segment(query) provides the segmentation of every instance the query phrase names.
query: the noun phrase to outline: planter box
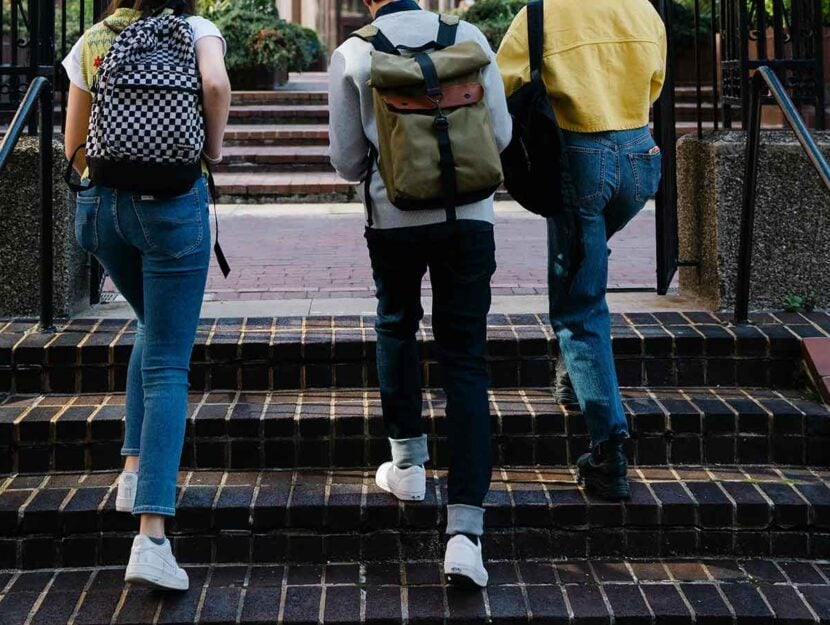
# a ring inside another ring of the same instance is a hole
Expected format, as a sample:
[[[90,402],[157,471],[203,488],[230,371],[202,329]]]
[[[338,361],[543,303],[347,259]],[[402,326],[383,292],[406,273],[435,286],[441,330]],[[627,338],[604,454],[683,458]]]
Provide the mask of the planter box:
[[[39,309],[39,296],[40,194],[38,137],[22,137],[0,181],[0,221],[3,225],[0,235],[0,275],[4,276],[0,284],[0,316],[35,316]],[[75,199],[63,181],[65,162],[62,143],[57,140],[54,144],[53,224],[54,230],[54,303],[56,316],[67,316],[89,307],[89,269],[88,256],[76,244],[74,234]]]
[[[287,70],[283,69],[276,69],[264,66],[262,67],[244,70],[237,70],[230,73],[231,84],[234,90],[257,91],[268,91],[277,89],[288,82],[289,74]]]
[[[754,309],[780,308],[787,295],[816,296],[818,307],[830,307],[830,247],[826,244],[830,231],[830,193],[822,184],[792,132],[772,130],[763,132],[759,169],[751,296],[751,304]],[[745,133],[741,131],[707,132],[701,141],[693,134],[679,140],[677,158],[678,184],[678,216],[680,240],[680,259],[700,261],[699,267],[680,268],[680,287],[682,294],[699,297],[719,310],[733,306],[738,253],[745,156]],[[830,156],[830,132],[816,133],[824,155]]]

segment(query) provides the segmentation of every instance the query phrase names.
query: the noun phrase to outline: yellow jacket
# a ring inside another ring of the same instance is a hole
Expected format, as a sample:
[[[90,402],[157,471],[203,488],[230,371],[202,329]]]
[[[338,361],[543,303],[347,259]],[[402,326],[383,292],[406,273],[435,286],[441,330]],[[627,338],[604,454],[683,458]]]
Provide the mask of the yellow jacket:
[[[545,32],[543,78],[551,98],[561,127],[567,130],[586,133],[639,128],[649,124],[649,106],[659,97],[664,82],[667,44],[663,21],[648,0],[544,0]],[[527,33],[527,12],[524,8],[515,19],[503,41],[497,56],[508,96],[530,81]]]

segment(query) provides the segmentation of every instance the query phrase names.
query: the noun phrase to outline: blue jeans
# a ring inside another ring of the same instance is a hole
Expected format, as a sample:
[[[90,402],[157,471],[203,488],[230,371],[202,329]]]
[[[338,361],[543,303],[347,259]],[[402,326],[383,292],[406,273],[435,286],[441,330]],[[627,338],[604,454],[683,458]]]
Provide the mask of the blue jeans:
[[[492,469],[490,416],[488,393],[489,380],[486,361],[487,317],[491,303],[490,280],[496,269],[494,227],[488,222],[462,220],[417,227],[382,230],[367,229],[366,233],[378,298],[377,335],[377,359],[383,414],[394,462],[399,465],[418,465],[427,463],[429,456],[422,414],[423,409],[421,364],[416,336],[424,313],[421,303],[421,282],[428,269],[434,294],[432,324],[446,397],[447,427],[450,451],[447,529],[448,534],[465,533],[479,535],[483,532],[483,501],[489,489]]]
[[[662,157],[647,127],[635,130],[588,134],[564,132],[572,181],[564,188],[566,200],[573,209],[548,220],[550,316],[568,372],[587,424],[593,444],[603,443],[613,437],[628,437],[628,428],[620,396],[611,341],[611,321],[606,299],[608,276],[608,240],[631,220],[657,191],[661,176]]]
[[[82,248],[97,258],[134,311],[139,323],[127,375],[126,430],[122,456],[141,456],[134,513],[172,516],[175,512],[176,483],[184,437],[188,402],[188,373],[208,272],[211,240],[207,184],[201,178],[188,193],[178,197],[161,199],[98,187],[79,193],[76,214],[76,238]]]

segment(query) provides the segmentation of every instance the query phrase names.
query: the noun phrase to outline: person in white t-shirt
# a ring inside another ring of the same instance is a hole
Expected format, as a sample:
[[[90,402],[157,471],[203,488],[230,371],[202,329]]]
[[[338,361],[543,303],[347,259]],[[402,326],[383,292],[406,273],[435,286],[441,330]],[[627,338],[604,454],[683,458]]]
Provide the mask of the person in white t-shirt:
[[[175,514],[176,486],[188,409],[188,368],[201,310],[210,259],[211,244],[207,182],[202,175],[187,193],[176,197],[160,197],[93,184],[78,194],[75,231],[79,246],[97,258],[134,311],[139,324],[127,374],[125,442],[121,452],[126,462],[118,483],[116,509],[140,516],[140,530],[134,541],[125,580],[166,590],[186,590],[190,584],[186,572],[178,566],[165,532],[165,519]],[[168,7],[195,15],[195,0],[112,0],[103,20],[87,30],[62,63],[70,79],[65,138],[66,155],[83,179],[88,166],[83,149],[88,133],[97,72],[114,42],[133,22]],[[224,61],[225,42],[216,26],[202,17],[187,18],[194,33],[196,58],[202,81],[202,100],[206,137],[202,163],[219,163],[232,94]]]

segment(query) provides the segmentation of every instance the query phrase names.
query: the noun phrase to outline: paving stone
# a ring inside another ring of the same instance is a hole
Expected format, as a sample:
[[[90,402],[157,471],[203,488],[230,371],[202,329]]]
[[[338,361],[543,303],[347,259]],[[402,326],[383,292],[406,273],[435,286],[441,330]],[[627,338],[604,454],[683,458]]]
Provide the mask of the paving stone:
[[[778,622],[790,625],[799,625],[814,622],[813,616],[801,597],[793,587],[774,585],[764,585],[759,588],[766,599],[774,613]]]
[[[694,612],[697,623],[704,625],[727,625],[733,621],[731,609],[723,600],[716,587],[710,584],[696,584],[686,583],[680,585],[680,589]]]
[[[306,586],[302,587],[288,587],[284,605],[284,613],[283,622],[298,625],[314,625],[318,623],[320,601],[322,593],[322,588],[313,586]]]
[[[757,588],[746,584],[725,584],[722,588],[724,595],[734,611],[737,623],[765,625],[775,623],[775,617],[761,597]]]

